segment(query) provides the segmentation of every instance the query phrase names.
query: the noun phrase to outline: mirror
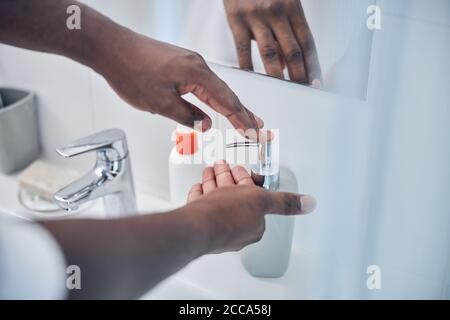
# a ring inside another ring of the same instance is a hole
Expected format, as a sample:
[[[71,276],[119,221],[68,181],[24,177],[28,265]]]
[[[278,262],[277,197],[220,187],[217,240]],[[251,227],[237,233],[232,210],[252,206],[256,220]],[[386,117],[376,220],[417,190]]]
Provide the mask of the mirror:
[[[228,66],[243,67],[261,74],[273,76],[300,84],[312,86],[356,98],[365,99],[366,95],[373,32],[367,28],[368,9],[375,1],[371,0],[278,0],[244,1],[240,0],[191,0],[187,1],[171,1],[172,7],[167,9],[173,13],[173,6],[184,7],[180,12],[181,30],[175,42],[179,45],[198,52],[210,61]],[[280,4],[297,4],[288,11]],[[272,9],[267,9],[267,4],[272,4]],[[308,41],[308,33],[312,37]]]
[[[84,0],[88,3],[122,24],[148,36],[198,52],[208,61],[232,67],[240,67],[232,26],[235,33],[248,33],[252,39],[248,48],[248,41],[242,40],[241,49],[251,48],[251,57],[250,61],[254,72],[265,75],[279,72],[276,67],[265,65],[260,55],[261,38],[271,38],[277,47],[276,52],[266,49],[266,57],[281,56],[283,63],[274,59],[272,65],[284,65],[284,70],[279,77],[303,85],[311,85],[313,79],[306,77],[292,79],[292,70],[306,66],[306,73],[310,64],[306,63],[290,65],[286,61],[282,48],[283,37],[310,31],[315,45],[322,77],[321,89],[356,98],[365,100],[367,88],[373,36],[374,32],[368,28],[367,23],[371,16],[370,6],[375,4],[376,0],[198,0],[135,0],[132,5],[126,0],[111,0],[106,3],[100,0]],[[235,12],[244,12],[257,7],[260,13],[254,13],[255,18],[249,22],[243,18],[237,23],[229,22],[240,15]],[[301,41],[292,36],[293,43],[300,48],[300,54],[294,50],[291,55],[304,61],[304,52]],[[296,29],[290,23],[294,16],[299,16],[303,13],[309,29],[305,29],[306,24],[298,23]],[[256,24],[255,31],[261,30],[256,38],[250,27],[239,27],[245,24]],[[263,11],[274,12],[275,17],[269,22]],[[286,11],[280,4],[288,3],[293,9]],[[271,10],[266,8],[268,4],[275,4]],[[286,27],[279,27],[284,22],[289,21]],[[312,41],[304,42],[307,46],[311,46]],[[284,44],[285,49],[290,46]]]

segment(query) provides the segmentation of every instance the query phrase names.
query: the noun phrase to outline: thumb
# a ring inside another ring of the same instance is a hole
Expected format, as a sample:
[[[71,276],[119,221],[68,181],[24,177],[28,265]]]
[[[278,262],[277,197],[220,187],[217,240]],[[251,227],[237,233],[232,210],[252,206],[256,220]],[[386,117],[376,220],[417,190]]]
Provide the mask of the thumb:
[[[306,214],[310,213],[314,211],[316,207],[316,201],[314,197],[307,195],[303,195],[292,193],[279,192],[275,192],[265,191],[264,198],[263,204],[263,208],[264,212],[269,214],[292,215],[297,215]]]

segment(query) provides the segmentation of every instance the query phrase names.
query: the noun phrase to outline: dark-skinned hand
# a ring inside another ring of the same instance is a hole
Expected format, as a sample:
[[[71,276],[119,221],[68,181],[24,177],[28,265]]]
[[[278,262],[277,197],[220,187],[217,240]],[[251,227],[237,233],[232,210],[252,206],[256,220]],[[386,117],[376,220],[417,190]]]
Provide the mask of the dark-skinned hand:
[[[244,69],[253,70],[253,63],[251,53],[251,41],[256,40],[267,74],[279,78],[284,78],[283,71],[286,65],[291,80],[303,84],[310,84],[316,87],[322,87],[322,75],[315,43],[312,33],[309,27],[301,4],[299,0],[223,0],[227,16],[234,38],[240,67]]]

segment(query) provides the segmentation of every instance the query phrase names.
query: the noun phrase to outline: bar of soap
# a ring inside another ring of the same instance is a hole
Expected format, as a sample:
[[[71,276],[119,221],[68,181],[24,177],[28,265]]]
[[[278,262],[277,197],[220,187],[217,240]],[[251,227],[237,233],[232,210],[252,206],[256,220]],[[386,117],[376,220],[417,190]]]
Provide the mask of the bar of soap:
[[[20,174],[18,178],[19,186],[34,193],[41,198],[51,202],[53,202],[53,196],[56,192],[79,179],[81,175],[75,170],[65,168],[40,160],[33,163]]]

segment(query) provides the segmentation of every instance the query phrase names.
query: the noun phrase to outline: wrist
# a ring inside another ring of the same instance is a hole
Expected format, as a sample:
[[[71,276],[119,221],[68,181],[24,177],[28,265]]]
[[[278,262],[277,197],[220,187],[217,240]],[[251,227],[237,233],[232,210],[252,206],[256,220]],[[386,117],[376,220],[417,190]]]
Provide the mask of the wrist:
[[[116,65],[119,57],[127,46],[124,41],[136,34],[132,31],[118,24],[86,5],[79,3],[82,12],[81,21],[81,29],[77,30],[69,30],[63,29],[61,36],[57,38],[54,42],[49,44],[50,50],[49,50],[68,57],[78,62],[91,68],[99,74],[104,75],[108,71],[108,67]]]
[[[196,206],[188,205],[174,211],[177,220],[182,222],[187,231],[190,235],[188,241],[190,241],[193,245],[196,257],[211,253],[213,251],[213,247],[212,240],[214,236],[214,232],[213,232],[210,224],[205,217],[207,216],[199,213],[201,209]]]
[[[88,10],[85,19],[85,30],[81,30],[82,34],[82,49],[77,60],[88,66],[101,75],[106,76],[113,65],[117,67],[120,56],[126,47],[126,40],[131,37],[134,33],[130,30],[118,24],[106,17],[93,10]]]

